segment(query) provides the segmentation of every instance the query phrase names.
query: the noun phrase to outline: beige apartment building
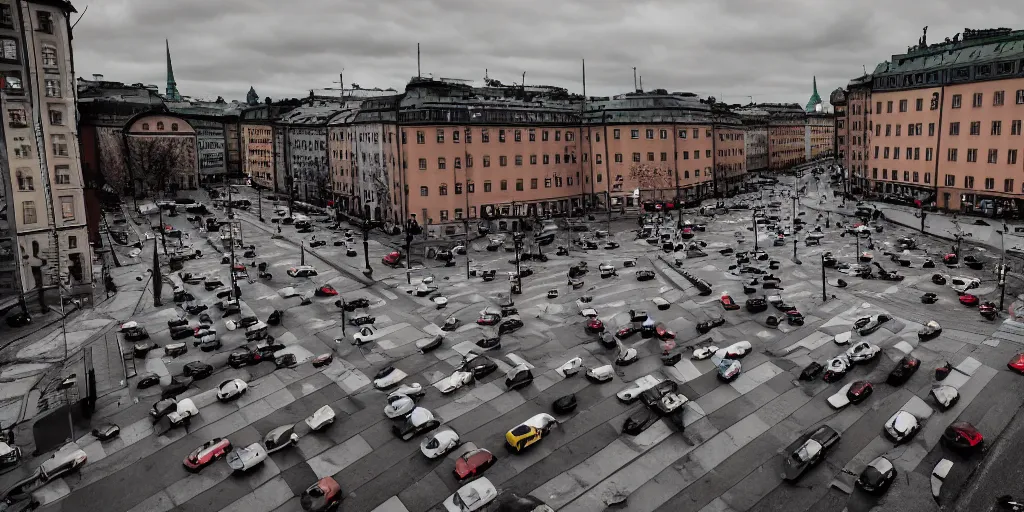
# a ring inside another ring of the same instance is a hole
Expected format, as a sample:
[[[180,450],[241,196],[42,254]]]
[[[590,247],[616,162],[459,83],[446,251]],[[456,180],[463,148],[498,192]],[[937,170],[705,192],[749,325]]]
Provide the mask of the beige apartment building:
[[[75,114],[76,109],[69,14],[76,11],[70,3],[61,1],[8,0],[0,2],[0,102],[2,106],[2,128],[7,157],[3,162],[3,204],[7,215],[0,225],[0,299],[24,295],[48,302],[57,301],[56,286],[64,286],[64,293],[91,299],[93,275],[93,258],[87,234],[82,175]]]

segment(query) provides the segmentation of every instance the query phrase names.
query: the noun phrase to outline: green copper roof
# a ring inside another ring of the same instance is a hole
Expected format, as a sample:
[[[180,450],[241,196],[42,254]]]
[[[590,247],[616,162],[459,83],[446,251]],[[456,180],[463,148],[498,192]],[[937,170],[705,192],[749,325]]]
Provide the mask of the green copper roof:
[[[812,113],[816,112],[816,106],[822,103],[821,99],[818,92],[816,82],[816,75],[813,79],[813,92],[804,110],[808,113]]]
[[[165,95],[168,100],[177,101],[181,101],[182,99],[177,89],[174,77],[171,58],[169,48],[169,42],[165,38],[167,67],[167,78],[166,93]]]

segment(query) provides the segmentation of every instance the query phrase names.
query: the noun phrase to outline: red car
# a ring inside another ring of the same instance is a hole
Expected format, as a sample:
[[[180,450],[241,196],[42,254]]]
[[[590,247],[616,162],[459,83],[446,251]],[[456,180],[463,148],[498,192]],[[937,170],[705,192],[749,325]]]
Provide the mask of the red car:
[[[669,330],[664,324],[660,323],[655,326],[655,333],[658,338],[663,341],[667,340],[671,340],[675,339],[676,335],[673,331]]]
[[[382,263],[387,266],[396,267],[401,266],[401,253],[398,251],[394,251],[382,257]]]
[[[616,336],[621,339],[625,339],[630,337],[638,332],[638,329],[632,326],[627,326],[620,329],[616,332]]]
[[[502,317],[497,314],[490,314],[479,317],[476,322],[479,325],[488,326],[492,326],[496,325],[501,321]]]
[[[692,229],[688,227],[687,227],[682,230],[682,231],[681,235],[683,239],[689,239],[693,237],[694,233]]]
[[[183,463],[187,470],[191,472],[197,472],[225,455],[232,450],[232,446],[229,440],[225,438],[215,438],[200,446],[192,452],[184,459]]]
[[[593,334],[600,333],[604,331],[604,326],[603,322],[599,318],[592,317],[587,320],[585,327],[586,332]]]
[[[339,505],[343,498],[341,487],[333,478],[328,476],[322,478],[302,492],[300,499],[300,504],[303,510],[314,512],[322,512],[333,508]]]
[[[326,353],[315,357],[311,361],[312,366],[318,368],[330,364],[333,360],[333,353]]]
[[[328,284],[326,284],[319,287],[315,290],[315,296],[338,296],[338,291],[334,287]]]
[[[982,435],[972,424],[965,422],[958,422],[949,426],[944,432],[942,437],[942,441],[952,448],[964,450],[971,450],[979,448],[983,445],[984,440]]]
[[[739,305],[735,303],[731,296],[727,294],[723,294],[720,299],[720,301],[724,309],[728,311],[741,309]]]
[[[1019,373],[1024,374],[1024,353],[1021,353],[1014,356],[1007,365],[1010,370],[1015,371]]]
[[[961,304],[970,307],[978,305],[979,299],[976,295],[970,294],[964,294],[959,296],[959,300]]]
[[[851,403],[857,404],[863,401],[873,393],[873,387],[871,383],[867,381],[856,381],[851,386],[847,393],[847,397]]]
[[[495,463],[497,459],[492,453],[485,449],[477,449],[466,452],[455,461],[455,468],[453,472],[458,481],[463,481],[469,478],[477,476],[481,474]]]

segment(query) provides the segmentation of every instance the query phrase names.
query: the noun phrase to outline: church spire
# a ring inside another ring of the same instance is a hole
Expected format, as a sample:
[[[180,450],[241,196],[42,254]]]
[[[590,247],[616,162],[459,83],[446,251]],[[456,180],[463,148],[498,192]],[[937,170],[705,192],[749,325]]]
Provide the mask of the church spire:
[[[814,76],[813,81],[813,91],[811,96],[808,102],[805,107],[805,111],[808,113],[813,113],[817,111],[822,105],[822,101],[820,97],[817,89],[816,80],[816,76]]]
[[[167,68],[167,80],[165,96],[168,100],[175,101],[181,101],[182,99],[177,89],[174,77],[170,52],[169,47],[169,41],[165,39]]]

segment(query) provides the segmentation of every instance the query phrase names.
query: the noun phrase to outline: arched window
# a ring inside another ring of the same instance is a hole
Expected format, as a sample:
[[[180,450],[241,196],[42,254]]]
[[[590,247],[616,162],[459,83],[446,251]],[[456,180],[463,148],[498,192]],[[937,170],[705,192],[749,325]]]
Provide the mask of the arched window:
[[[157,122],[157,129],[158,131],[162,131],[166,128],[165,127],[163,122]]]
[[[448,193],[448,189],[447,184],[442,183],[439,187],[439,195],[446,196]]]
[[[150,125],[147,123],[143,123],[142,126],[142,130],[146,131],[150,130]]]
[[[178,131],[179,127],[178,123],[172,123],[171,126],[171,131],[175,132]]]

